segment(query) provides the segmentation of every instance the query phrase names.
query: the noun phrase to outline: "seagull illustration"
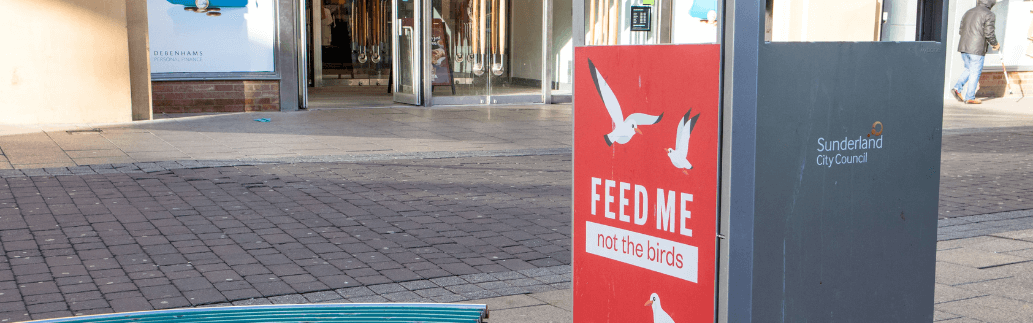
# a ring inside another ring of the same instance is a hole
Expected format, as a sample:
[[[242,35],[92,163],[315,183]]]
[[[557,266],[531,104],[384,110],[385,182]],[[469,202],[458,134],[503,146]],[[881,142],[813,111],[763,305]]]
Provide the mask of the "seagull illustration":
[[[613,122],[613,131],[603,137],[609,147],[614,143],[623,144],[628,142],[636,132],[640,134],[643,132],[637,126],[644,125],[651,125],[660,121],[663,115],[655,116],[642,113],[634,113],[630,115],[625,119],[619,103],[613,92],[597,69],[591,61],[589,61],[589,67],[591,71],[592,77],[598,91]]]
[[[676,141],[675,149],[667,148],[666,151],[668,156],[675,167],[683,169],[683,173],[687,175],[687,171],[693,167],[687,159],[689,140],[690,142],[691,133],[699,116],[698,113],[690,118],[692,110],[691,108],[683,117],[677,128]]]
[[[669,314],[666,313],[661,307],[660,301],[658,296],[656,293],[652,293],[649,299],[645,304],[645,306],[651,306],[653,314],[653,323],[674,323],[674,321]]]

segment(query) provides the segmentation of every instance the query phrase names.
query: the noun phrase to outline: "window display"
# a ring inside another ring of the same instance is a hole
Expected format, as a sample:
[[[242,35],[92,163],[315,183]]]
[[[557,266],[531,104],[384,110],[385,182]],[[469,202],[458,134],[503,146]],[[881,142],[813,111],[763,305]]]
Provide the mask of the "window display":
[[[672,44],[717,43],[720,30],[719,17],[720,8],[717,0],[703,0],[685,1],[663,0],[648,1],[642,0],[585,0],[585,45],[627,45]]]
[[[276,13],[274,0],[148,0],[149,35],[151,54],[151,73],[274,72],[274,51],[276,39]]]
[[[1001,47],[998,51],[988,51],[985,62],[985,70],[998,71],[1002,69],[1002,64],[1007,66],[1008,71],[1014,72],[1019,71],[1033,71],[1033,1],[1006,0],[997,3],[992,10],[996,15],[996,28],[997,37]]]

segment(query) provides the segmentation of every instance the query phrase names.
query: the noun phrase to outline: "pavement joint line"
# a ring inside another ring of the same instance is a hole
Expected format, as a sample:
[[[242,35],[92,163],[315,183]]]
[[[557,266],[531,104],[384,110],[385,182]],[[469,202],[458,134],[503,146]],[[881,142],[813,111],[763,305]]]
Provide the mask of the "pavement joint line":
[[[61,154],[70,160],[74,160],[67,150],[61,149]],[[50,132],[44,132],[44,133],[51,141],[52,142],[56,143],[57,142],[53,137]],[[91,128],[98,131],[96,132],[100,134],[100,130],[95,128]],[[105,140],[107,140],[106,137]]]
[[[991,294],[986,294],[982,295],[973,296],[965,298],[964,298],[947,301],[941,302],[934,302],[934,306],[935,305],[945,304],[953,302],[962,301],[979,298],[982,297],[991,296]],[[953,314],[955,313],[950,313]]]
[[[1030,242],[1030,241],[1019,239],[1003,236],[997,235],[1000,233],[997,233],[993,234],[987,235],[996,238],[1021,242]],[[1015,251],[1020,251],[1033,249],[1033,248],[1025,248],[1027,249],[1012,250]]]
[[[1025,261],[1020,261],[1008,263],[993,265],[981,267],[977,267],[976,269],[988,269],[1001,267],[1011,265],[1026,263],[1033,262],[1033,260],[1023,260]]]
[[[219,167],[251,166],[273,164],[321,163],[340,162],[354,162],[396,160],[485,157],[510,157],[572,154],[571,148],[549,148],[542,149],[489,150],[463,151],[407,152],[399,153],[352,155],[337,155],[261,158],[243,158],[231,160],[184,160],[157,162],[142,162],[127,164],[98,164],[51,168],[0,169],[0,178],[35,177],[33,176],[92,175],[113,173],[107,170],[113,169],[120,173],[146,173],[179,169],[197,169]],[[82,167],[88,167],[92,172],[84,171]],[[102,168],[106,171],[97,171]]]
[[[982,283],[987,282],[999,280],[1008,279],[1014,278],[1016,276],[1009,276],[1005,277],[1002,277],[989,279],[970,282],[962,283],[960,284],[948,285],[952,287],[957,287],[967,285],[978,283]]]

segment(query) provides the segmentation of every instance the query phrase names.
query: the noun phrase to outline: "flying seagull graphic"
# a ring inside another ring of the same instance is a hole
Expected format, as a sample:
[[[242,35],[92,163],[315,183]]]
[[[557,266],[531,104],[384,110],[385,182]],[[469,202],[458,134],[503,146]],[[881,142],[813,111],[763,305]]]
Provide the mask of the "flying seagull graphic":
[[[690,142],[691,133],[699,116],[698,113],[690,118],[692,110],[691,107],[688,112],[682,118],[678,125],[676,137],[676,144],[674,149],[668,148],[666,150],[668,156],[675,167],[683,169],[682,172],[687,175],[687,171],[693,167],[687,159],[689,140]]]
[[[653,314],[653,322],[656,323],[674,323],[674,322],[670,315],[665,312],[661,307],[659,298],[656,293],[652,293],[649,299],[645,304],[645,306],[651,306]]]
[[[595,66],[590,60],[589,65],[593,80],[613,123],[613,131],[603,137],[608,146],[612,146],[614,143],[621,144],[625,144],[637,133],[641,134],[642,132],[638,127],[641,125],[651,125],[660,121],[663,115],[655,116],[642,113],[634,113],[630,115],[625,119],[619,103],[613,92]]]

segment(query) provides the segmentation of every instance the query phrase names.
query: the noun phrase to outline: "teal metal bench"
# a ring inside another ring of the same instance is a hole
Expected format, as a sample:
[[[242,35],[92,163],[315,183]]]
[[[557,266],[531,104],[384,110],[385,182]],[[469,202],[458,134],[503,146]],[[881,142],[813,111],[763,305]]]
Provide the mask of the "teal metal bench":
[[[32,322],[75,323],[81,322],[100,323],[220,323],[243,322],[261,323],[282,322],[336,322],[359,323],[392,322],[437,322],[480,323],[489,316],[486,305],[474,304],[385,303],[381,304],[343,304],[332,304],[267,305],[190,308],[82,316],[42,320]]]

